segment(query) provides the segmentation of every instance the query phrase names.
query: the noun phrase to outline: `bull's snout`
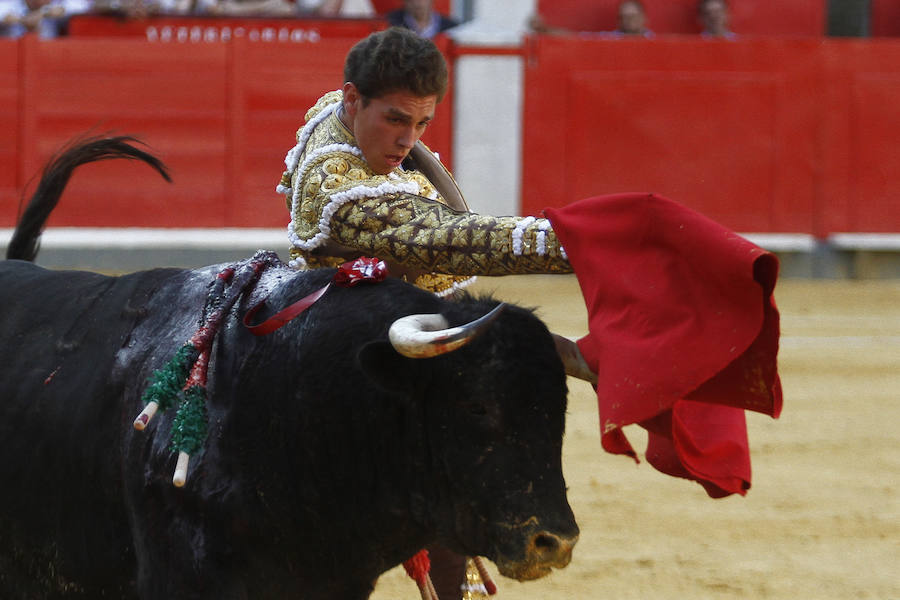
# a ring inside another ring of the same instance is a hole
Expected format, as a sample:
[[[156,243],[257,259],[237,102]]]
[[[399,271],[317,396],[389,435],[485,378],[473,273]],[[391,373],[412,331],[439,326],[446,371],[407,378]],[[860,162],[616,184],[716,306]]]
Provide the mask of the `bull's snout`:
[[[498,561],[497,565],[502,575],[522,581],[540,578],[550,573],[552,568],[565,568],[571,560],[573,549],[578,539],[578,535],[567,537],[546,531],[538,531],[532,535],[526,546],[524,559],[519,561]]]
[[[572,550],[574,546],[575,541],[570,539],[566,540],[554,534],[545,532],[540,532],[533,537],[528,548],[527,553],[535,556],[539,562],[548,563],[555,567],[560,568],[564,567],[570,562]]]

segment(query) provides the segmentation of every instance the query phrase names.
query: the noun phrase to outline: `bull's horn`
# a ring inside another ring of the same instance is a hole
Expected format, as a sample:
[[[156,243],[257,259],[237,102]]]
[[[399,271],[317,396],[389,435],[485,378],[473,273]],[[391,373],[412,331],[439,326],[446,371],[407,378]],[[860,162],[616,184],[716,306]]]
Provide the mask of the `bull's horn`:
[[[392,345],[399,354],[411,358],[429,358],[453,351],[469,343],[485,331],[505,307],[505,303],[501,303],[487,314],[474,321],[461,326],[451,328],[445,318],[439,314],[415,314],[397,319],[389,328],[389,338]]]
[[[552,334],[556,347],[558,353],[564,365],[566,374],[589,382],[596,386],[598,382],[598,375],[592,371],[586,362],[576,343],[572,340],[554,333]]]

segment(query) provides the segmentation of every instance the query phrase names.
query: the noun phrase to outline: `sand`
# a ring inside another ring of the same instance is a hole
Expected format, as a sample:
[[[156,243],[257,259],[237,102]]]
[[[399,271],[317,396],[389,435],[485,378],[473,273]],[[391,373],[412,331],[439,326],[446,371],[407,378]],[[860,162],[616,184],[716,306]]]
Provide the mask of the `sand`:
[[[538,581],[520,583],[496,575],[496,567],[487,562],[499,585],[498,600],[576,598],[664,600],[741,598],[798,600],[857,599],[900,600],[900,434],[900,281],[829,281],[781,280],[776,291],[784,332],[779,360],[786,402],[780,420],[754,414],[747,415],[753,462],[753,486],[746,496],[712,500],[698,484],[661,475],[645,462],[638,465],[624,457],[605,454],[600,447],[595,399],[587,384],[571,379],[563,463],[570,501],[582,532],[570,566]],[[573,275],[482,279],[475,288],[539,309],[538,314],[557,332],[575,337],[587,331],[583,303]],[[385,574],[379,582],[373,600],[419,598],[415,586],[399,567]],[[644,437],[636,426],[625,429],[636,449],[643,449]]]

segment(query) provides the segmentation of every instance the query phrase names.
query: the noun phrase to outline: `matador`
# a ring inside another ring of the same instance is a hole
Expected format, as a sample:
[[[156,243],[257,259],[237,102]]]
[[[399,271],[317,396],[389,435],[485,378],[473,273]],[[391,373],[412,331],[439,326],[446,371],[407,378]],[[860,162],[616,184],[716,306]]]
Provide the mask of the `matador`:
[[[451,208],[441,192],[420,169],[401,166],[384,175],[374,173],[357,145],[353,134],[341,120],[342,91],[327,92],[306,114],[306,123],[297,133],[297,145],[289,152],[279,191],[285,194],[291,217],[289,234],[293,266],[334,266],[359,255],[375,256],[387,262],[391,273],[400,275],[419,286],[443,295],[463,286],[474,277],[534,273],[571,273],[565,252],[546,218],[492,217]],[[418,144],[418,160],[431,162],[434,168],[444,169],[425,146]],[[444,168],[445,181],[453,181]]]

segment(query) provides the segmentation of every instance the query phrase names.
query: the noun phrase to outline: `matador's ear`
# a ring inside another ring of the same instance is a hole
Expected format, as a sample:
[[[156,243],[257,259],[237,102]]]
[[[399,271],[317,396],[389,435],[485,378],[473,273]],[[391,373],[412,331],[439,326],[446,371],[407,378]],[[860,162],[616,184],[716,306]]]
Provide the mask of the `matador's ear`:
[[[354,83],[348,81],[344,83],[342,88],[343,96],[343,105],[344,109],[351,118],[355,116],[362,99],[362,95]]]

